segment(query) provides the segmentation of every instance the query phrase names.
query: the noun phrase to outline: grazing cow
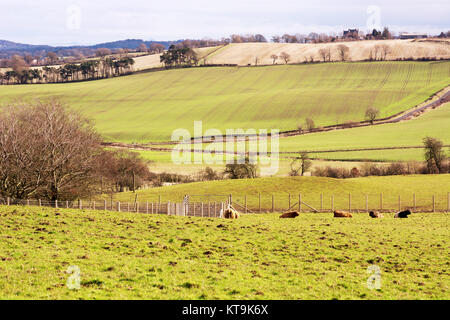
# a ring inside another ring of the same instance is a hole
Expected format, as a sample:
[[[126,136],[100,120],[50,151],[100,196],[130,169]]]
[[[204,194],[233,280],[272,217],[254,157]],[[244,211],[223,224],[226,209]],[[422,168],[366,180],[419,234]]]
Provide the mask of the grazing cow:
[[[338,217],[351,218],[352,216],[352,214],[348,212],[344,211],[334,211],[334,217]]]
[[[383,218],[383,216],[380,212],[376,211],[370,211],[369,216],[373,218]]]
[[[295,211],[291,211],[293,212],[287,212],[282,214],[279,218],[295,218],[300,215],[299,214],[299,213]]]
[[[239,218],[239,214],[238,211],[233,208],[229,205],[225,211],[224,210],[223,217],[226,219],[237,219]]]
[[[394,215],[394,218],[408,218],[408,215],[412,214],[411,213],[411,212],[409,209],[404,211],[399,212]]]

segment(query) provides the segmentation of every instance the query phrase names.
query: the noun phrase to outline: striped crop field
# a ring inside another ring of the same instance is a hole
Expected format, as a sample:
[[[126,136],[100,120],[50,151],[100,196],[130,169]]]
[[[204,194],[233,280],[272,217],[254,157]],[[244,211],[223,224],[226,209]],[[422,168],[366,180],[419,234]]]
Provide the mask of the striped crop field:
[[[193,132],[193,121],[203,120],[203,129],[216,128],[224,131],[228,128],[243,128],[293,130],[308,117],[312,118],[317,126],[329,125],[349,121],[363,121],[366,108],[372,106],[380,110],[380,117],[389,116],[417,105],[448,85],[450,81],[450,61],[434,62],[364,62],[252,67],[223,67],[191,68],[144,73],[104,80],[75,83],[59,84],[1,86],[0,91],[0,103],[21,99],[28,99],[57,97],[94,120],[98,131],[109,141],[133,142],[164,141],[169,140],[174,129],[185,128]]]

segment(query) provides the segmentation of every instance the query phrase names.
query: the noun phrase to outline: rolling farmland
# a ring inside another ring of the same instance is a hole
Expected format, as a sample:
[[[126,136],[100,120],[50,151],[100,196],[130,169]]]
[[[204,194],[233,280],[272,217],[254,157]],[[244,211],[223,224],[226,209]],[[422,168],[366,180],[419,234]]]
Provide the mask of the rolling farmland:
[[[278,128],[282,130],[292,130],[307,117],[311,117],[318,126],[362,120],[367,106],[380,108],[380,117],[388,116],[417,105],[450,83],[450,61],[438,62],[402,62],[336,63],[305,65],[271,66],[252,68],[194,68],[145,73],[105,80],[63,84],[8,86],[0,86],[0,99],[2,103],[18,99],[31,100],[35,98],[59,98],[93,119],[100,133],[109,141],[133,142],[168,141],[173,130],[179,128],[192,129],[194,120],[203,120],[203,129],[214,128],[223,130],[227,128]]]

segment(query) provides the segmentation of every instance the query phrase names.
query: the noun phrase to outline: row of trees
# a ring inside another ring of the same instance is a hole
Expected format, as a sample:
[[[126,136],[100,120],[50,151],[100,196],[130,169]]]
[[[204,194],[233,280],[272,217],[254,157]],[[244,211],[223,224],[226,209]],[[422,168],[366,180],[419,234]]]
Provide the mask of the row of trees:
[[[34,68],[30,68],[21,56],[13,56],[13,62],[12,69],[3,73],[0,71],[0,84],[16,84],[39,83],[51,83],[88,80],[118,76],[132,72],[132,67],[135,61],[129,57],[125,57],[117,59],[112,57],[103,57],[98,60],[88,60],[78,64],[68,64],[58,67],[45,66],[40,69]]]
[[[101,193],[122,191],[126,188],[134,190],[147,180],[150,174],[147,164],[136,154],[123,151],[114,151],[104,150],[101,137],[95,131],[91,122],[76,112],[72,111],[57,101],[37,102],[31,105],[23,104],[14,104],[5,107],[0,114],[0,196],[22,199],[30,198],[54,200],[72,200]]]

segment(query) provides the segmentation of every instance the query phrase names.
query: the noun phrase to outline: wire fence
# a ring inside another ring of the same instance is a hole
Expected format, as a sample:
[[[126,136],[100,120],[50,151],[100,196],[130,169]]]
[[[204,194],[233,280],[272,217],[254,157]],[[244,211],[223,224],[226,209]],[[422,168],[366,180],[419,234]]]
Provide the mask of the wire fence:
[[[45,207],[73,209],[88,210],[98,210],[124,212],[142,213],[147,214],[159,214],[185,216],[208,217],[220,217],[228,202],[222,202],[210,201],[205,203],[187,202],[171,202],[169,201],[164,203],[160,202],[110,202],[106,200],[100,201],[85,201],[81,200],[73,201],[54,201],[35,199],[22,199],[0,198],[0,205],[36,206]]]
[[[204,217],[220,217],[225,207],[229,204],[242,213],[263,213],[292,211],[307,212],[331,212],[335,210],[343,210],[351,212],[366,212],[370,211],[395,212],[409,209],[414,212],[450,212],[450,192],[431,195],[424,195],[417,193],[399,195],[389,194],[355,194],[351,193],[338,195],[322,193],[313,195],[300,193],[296,194],[264,194],[240,195],[215,195],[185,196],[183,200],[171,201],[174,199],[162,201],[161,195],[157,196],[157,200],[140,202],[135,201],[126,202],[102,200],[92,201],[79,200],[73,201],[52,201],[36,199],[22,199],[0,198],[0,204],[7,205],[37,206],[59,208],[97,210],[154,214],[159,214]]]
[[[424,195],[416,193],[399,195],[378,193],[380,194],[358,194],[350,193],[337,195],[324,193],[320,194],[302,194],[304,193],[293,194],[289,193],[284,195],[276,194],[270,195],[266,194],[248,195],[233,195],[232,200],[233,205],[246,213],[282,212],[292,210],[303,212],[328,212],[336,210],[343,210],[351,212],[366,212],[370,211],[391,212],[395,212],[409,209],[416,212],[450,212],[450,192],[431,195]]]

